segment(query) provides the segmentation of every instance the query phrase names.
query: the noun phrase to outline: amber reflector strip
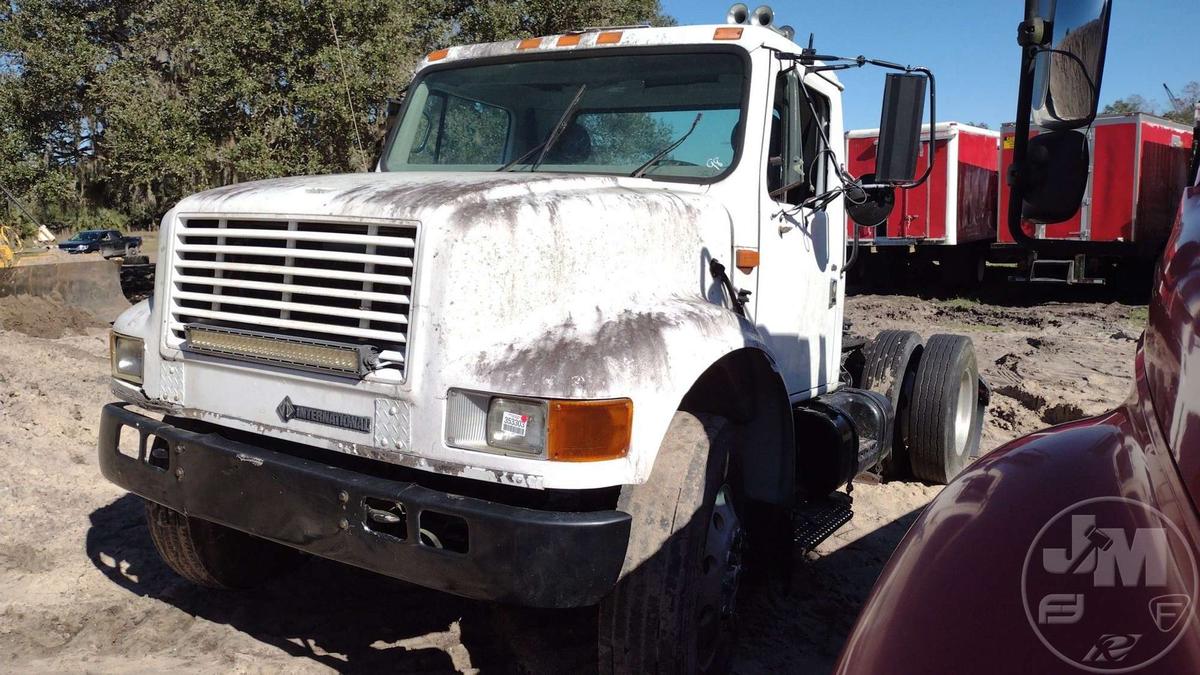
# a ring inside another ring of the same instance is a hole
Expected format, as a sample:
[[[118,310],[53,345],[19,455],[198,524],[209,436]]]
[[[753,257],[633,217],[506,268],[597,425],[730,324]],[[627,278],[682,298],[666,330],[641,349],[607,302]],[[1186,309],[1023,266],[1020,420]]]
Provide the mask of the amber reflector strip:
[[[629,450],[632,428],[633,404],[629,399],[594,401],[549,401],[547,441],[547,451],[549,460],[576,462],[610,460],[626,456]]]
[[[449,48],[443,49],[432,52],[427,56],[427,61],[438,61],[446,58],[449,54]]]
[[[735,255],[735,266],[741,271],[748,274],[759,265],[760,258],[758,250],[750,249],[737,249]]]
[[[605,45],[616,44],[620,42],[622,37],[622,32],[608,32],[600,33],[596,40],[596,44],[601,45]]]
[[[741,38],[743,33],[743,29],[739,27],[722,27],[715,30],[713,38],[715,40],[737,40]]]
[[[567,47],[576,46],[580,43],[582,35],[577,34],[572,34],[568,35],[564,35],[558,38],[557,43],[557,47]]]
[[[518,45],[518,49],[530,49],[540,47],[542,39],[540,38],[528,38],[520,41]]]

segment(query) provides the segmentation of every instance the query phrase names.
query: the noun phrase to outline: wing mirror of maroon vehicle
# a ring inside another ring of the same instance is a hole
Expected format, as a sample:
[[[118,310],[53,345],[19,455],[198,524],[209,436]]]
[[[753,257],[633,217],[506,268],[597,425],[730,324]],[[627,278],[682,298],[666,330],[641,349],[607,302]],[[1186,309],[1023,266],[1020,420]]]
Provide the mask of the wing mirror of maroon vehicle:
[[[1059,0],[1053,4],[1038,0],[1025,0],[1025,18],[1017,30],[1022,53],[1012,166],[1008,178],[1010,193],[1008,225],[1015,241],[1037,251],[1049,251],[1059,243],[1035,238],[1023,228],[1023,222],[1052,223],[1068,220],[1078,211],[1084,197],[1089,165],[1089,154],[1086,130],[1095,119],[1107,45],[1112,0]],[[1040,128],[1037,136],[1030,137],[1031,124]],[[1072,250],[1078,253],[1082,242],[1071,242]],[[1087,245],[1102,247],[1110,244],[1083,242]],[[1043,4],[1052,7],[1047,16],[1042,10]]]

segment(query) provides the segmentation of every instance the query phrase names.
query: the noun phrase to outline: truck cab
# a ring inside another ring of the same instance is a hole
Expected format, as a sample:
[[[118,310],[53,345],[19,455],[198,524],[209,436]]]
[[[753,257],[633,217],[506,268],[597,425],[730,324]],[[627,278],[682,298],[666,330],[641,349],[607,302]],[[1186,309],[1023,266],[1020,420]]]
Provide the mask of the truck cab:
[[[732,25],[595,29],[435,51],[419,67],[373,173],[283,178],[226,186],[184,198],[162,221],[154,298],[132,308],[114,324],[112,390],[122,402],[104,408],[100,440],[101,466],[108,479],[146,499],[151,535],[167,563],[190,581],[214,587],[244,587],[304,551],[468,597],[546,607],[600,605],[600,656],[609,671],[720,669],[746,550],[793,543],[789,515],[807,505],[827,517],[805,540],[850,518],[848,505],[828,498],[861,471],[878,471],[901,435],[895,418],[926,410],[909,449],[919,470],[951,478],[977,448],[983,400],[970,343],[944,335],[924,360],[914,335],[842,344],[846,243],[839,183],[844,182],[840,84],[833,74],[797,66],[788,32],[744,16]]]

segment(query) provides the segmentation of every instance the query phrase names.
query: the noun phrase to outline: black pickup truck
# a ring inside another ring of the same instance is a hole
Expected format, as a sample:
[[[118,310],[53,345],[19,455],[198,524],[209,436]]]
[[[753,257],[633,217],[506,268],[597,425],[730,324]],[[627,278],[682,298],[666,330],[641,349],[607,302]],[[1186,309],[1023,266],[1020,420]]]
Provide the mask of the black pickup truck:
[[[70,239],[58,244],[59,248],[72,254],[80,253],[99,252],[106,258],[126,255],[140,249],[143,238],[134,236],[125,236],[116,230],[107,230],[85,230],[77,233]]]

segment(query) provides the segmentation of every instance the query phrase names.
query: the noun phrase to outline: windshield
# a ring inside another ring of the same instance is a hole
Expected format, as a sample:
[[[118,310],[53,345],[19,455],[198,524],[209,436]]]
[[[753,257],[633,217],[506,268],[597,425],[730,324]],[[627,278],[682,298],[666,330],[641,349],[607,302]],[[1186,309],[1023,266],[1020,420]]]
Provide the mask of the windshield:
[[[644,169],[644,176],[702,181],[722,174],[736,161],[736,132],[742,117],[746,78],[744,60],[735,53],[706,51],[696,53],[599,55],[466,66],[429,72],[410,91],[405,111],[380,165],[384,171],[532,171],[630,175],[686,135],[682,143]]]
[[[103,236],[103,231],[81,231],[75,235],[74,239],[80,241],[93,241],[98,240]]]

